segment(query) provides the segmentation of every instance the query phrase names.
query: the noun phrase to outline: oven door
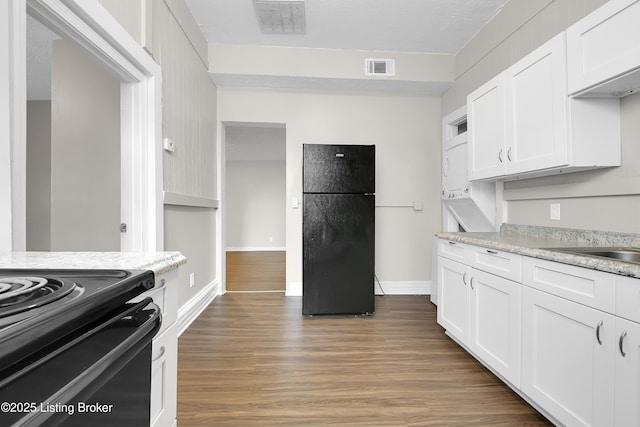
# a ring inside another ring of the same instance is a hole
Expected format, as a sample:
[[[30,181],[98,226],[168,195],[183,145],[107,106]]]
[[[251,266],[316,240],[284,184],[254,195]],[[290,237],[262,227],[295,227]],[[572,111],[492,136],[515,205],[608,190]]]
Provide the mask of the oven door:
[[[22,361],[19,367],[0,381],[0,426],[24,426],[149,426],[151,367],[151,340],[160,328],[161,320],[160,309],[148,298],[138,303],[125,305],[120,309],[92,322],[44,348]]]

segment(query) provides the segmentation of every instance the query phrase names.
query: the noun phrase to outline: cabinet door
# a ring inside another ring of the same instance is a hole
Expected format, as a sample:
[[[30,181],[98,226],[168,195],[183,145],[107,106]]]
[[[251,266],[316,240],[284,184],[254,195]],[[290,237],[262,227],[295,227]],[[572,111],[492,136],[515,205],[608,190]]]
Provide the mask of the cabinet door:
[[[469,289],[468,282],[470,278],[470,268],[463,264],[443,257],[439,257],[438,262],[438,302],[437,319],[439,324],[447,330],[447,332],[464,344],[468,343],[469,329]]]
[[[613,368],[614,350],[617,344],[615,334],[614,317],[606,313],[542,292],[523,286],[522,368],[521,388],[524,393],[564,425],[579,426],[608,426],[613,424]]]
[[[617,318],[616,323],[615,376],[615,426],[623,427],[640,425],[640,324]]]
[[[514,174],[544,169],[568,164],[567,105],[565,45],[565,34],[561,33],[518,62],[506,71],[506,126],[507,132],[506,155],[506,174]]]
[[[151,398],[150,411],[151,427],[157,427],[170,426],[175,422],[177,411],[176,395],[177,391],[177,325],[174,323],[159,336],[153,340],[153,352],[151,370]]]
[[[470,339],[469,346],[472,351],[500,375],[517,387],[520,387],[520,338],[521,314],[520,307],[521,285],[515,282],[484,272],[472,269],[470,284],[471,291],[470,302]]]
[[[505,145],[505,103],[504,74],[500,74],[477,89],[467,97],[468,119],[468,136],[469,180],[484,179],[503,176],[505,172],[505,166],[506,154],[504,149]]]
[[[640,86],[640,78],[637,74],[631,78],[625,74],[640,67],[640,31],[638,31],[638,21],[640,17],[640,0],[610,0],[598,9],[567,29],[568,90],[570,94],[578,93],[608,81],[603,87],[589,91],[595,94],[603,94],[607,96],[619,96],[618,93],[625,94]]]

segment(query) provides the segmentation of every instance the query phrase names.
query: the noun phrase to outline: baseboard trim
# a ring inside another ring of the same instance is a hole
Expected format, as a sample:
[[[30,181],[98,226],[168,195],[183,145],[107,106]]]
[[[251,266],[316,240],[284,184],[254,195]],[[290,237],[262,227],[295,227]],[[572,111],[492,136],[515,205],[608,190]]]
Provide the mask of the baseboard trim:
[[[215,298],[216,296],[220,295],[220,285],[216,279],[200,291],[186,303],[179,308],[177,321],[178,335],[179,336],[187,329]]]
[[[227,247],[225,250],[226,252],[245,251],[286,251],[286,247]]]
[[[375,291],[376,295],[430,295],[432,283],[431,281],[381,281],[380,283],[376,282],[375,285]]]
[[[375,295],[431,295],[432,281],[383,281],[385,282],[375,283]],[[284,296],[302,296],[302,282],[289,282]]]

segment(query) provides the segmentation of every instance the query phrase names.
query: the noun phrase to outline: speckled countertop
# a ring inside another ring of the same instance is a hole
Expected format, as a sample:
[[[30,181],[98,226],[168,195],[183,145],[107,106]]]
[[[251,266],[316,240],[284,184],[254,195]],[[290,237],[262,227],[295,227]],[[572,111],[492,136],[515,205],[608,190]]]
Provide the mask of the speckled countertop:
[[[566,253],[550,250],[550,248],[587,247],[629,247],[640,248],[640,234],[633,234],[549,227],[542,227],[512,224],[503,224],[499,232],[472,232],[458,233],[446,232],[436,233],[437,237],[457,242],[539,258],[627,276],[640,278],[640,264],[576,254]]]
[[[35,268],[54,269],[58,268],[73,269],[116,269],[139,270],[150,270],[159,275],[176,268],[187,262],[186,258],[179,252],[34,252],[0,252],[0,268]]]

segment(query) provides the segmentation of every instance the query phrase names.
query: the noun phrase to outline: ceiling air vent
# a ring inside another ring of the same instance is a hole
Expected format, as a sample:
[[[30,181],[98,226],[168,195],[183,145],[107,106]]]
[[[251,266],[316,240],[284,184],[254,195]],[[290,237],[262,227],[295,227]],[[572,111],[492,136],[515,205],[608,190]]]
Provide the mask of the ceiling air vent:
[[[392,59],[370,59],[365,59],[365,75],[370,76],[395,76],[395,61]]]
[[[267,34],[306,34],[306,29],[305,6],[304,0],[253,0],[258,21],[261,32]]]

